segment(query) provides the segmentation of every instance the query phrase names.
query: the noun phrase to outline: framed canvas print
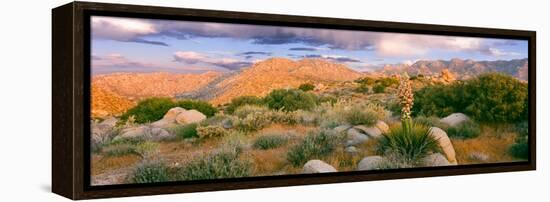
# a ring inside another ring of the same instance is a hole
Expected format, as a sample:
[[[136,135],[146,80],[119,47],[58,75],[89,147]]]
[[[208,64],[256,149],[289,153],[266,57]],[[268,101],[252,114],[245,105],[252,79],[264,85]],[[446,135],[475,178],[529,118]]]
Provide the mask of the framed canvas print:
[[[480,28],[342,19],[112,4],[74,2],[52,10],[53,60],[52,186],[54,192],[72,199],[81,199],[330,183],[531,170],[535,170],[535,100],[536,40],[534,31]]]

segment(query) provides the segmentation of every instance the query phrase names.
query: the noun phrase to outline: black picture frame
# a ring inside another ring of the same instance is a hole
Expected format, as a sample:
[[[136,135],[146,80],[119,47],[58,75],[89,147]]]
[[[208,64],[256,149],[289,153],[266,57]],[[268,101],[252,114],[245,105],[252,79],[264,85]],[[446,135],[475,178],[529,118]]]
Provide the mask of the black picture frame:
[[[53,192],[71,199],[83,199],[208,191],[334,183],[424,177],[532,170],[536,170],[536,85],[536,31],[530,31],[438,25],[375,21],[268,14],[221,11],[147,6],[81,2],[72,2],[52,10],[52,155],[52,188]],[[200,21],[211,22],[228,22],[249,24],[357,30],[459,36],[484,37],[528,40],[529,157],[527,162],[497,163],[443,167],[415,168],[392,170],[341,172],[335,173],[273,176],[182,182],[96,186],[90,186],[90,39],[90,19],[92,15]]]

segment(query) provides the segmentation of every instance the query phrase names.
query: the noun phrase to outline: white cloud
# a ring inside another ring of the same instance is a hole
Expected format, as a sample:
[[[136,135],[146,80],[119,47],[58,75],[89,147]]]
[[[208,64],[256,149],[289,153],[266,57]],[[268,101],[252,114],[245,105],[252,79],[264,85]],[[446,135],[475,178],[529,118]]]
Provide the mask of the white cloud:
[[[111,39],[123,41],[130,41],[138,37],[159,33],[154,24],[143,20],[126,18],[99,17],[92,17],[91,22],[92,30],[92,34],[94,37]]]
[[[488,54],[492,55],[493,56],[499,57],[504,56],[519,56],[520,54],[516,52],[511,52],[503,51],[499,49],[495,48],[488,48]]]
[[[203,54],[191,51],[178,51],[174,53],[174,60],[180,62],[184,62],[190,64],[194,64],[199,62],[203,62],[209,60],[208,56],[207,56]]]
[[[190,51],[178,51],[174,53],[174,61],[187,64],[195,64],[199,63],[212,65],[225,68],[230,70],[234,70],[239,69],[243,67],[249,66],[253,63],[246,61],[244,61],[232,58],[223,58],[219,59],[213,58],[201,53]]]
[[[121,41],[145,43],[160,45],[168,45],[162,42],[145,40],[147,36],[164,36],[187,40],[193,40],[197,37],[203,37],[216,38],[225,37],[237,39],[259,44],[275,45],[280,44],[303,44],[309,47],[325,48],[352,50],[374,51],[381,56],[423,56],[434,50],[458,51],[466,51],[489,54],[503,54],[502,52],[488,50],[490,47],[487,39],[470,37],[460,37],[429,35],[358,31],[345,30],[266,26],[239,24],[210,23],[200,22],[157,20],[135,19],[111,17],[92,17],[92,33],[94,37]]]

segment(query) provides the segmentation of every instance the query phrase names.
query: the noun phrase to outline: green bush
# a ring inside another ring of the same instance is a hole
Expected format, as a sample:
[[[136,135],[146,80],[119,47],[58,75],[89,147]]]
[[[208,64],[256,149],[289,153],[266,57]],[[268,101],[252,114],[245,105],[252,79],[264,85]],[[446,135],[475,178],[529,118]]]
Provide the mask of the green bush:
[[[174,108],[175,107],[180,107],[188,110],[193,109],[197,110],[203,114],[208,117],[212,117],[213,116],[217,113],[217,109],[210,104],[210,103],[204,101],[186,100],[182,100],[175,102]]]
[[[269,113],[270,110],[266,107],[265,106],[251,105],[244,105],[239,107],[233,112],[233,116],[234,115],[241,119],[246,117],[251,114],[264,114]]]
[[[395,87],[399,84],[399,80],[397,78],[391,77],[386,77],[379,79],[375,82],[385,87]]]
[[[102,154],[106,156],[122,156],[132,154],[137,155],[141,157],[145,157],[149,156],[154,153],[157,149],[158,145],[156,143],[148,142],[140,142],[138,143],[122,143],[110,144],[110,145],[103,148],[102,149]]]
[[[303,166],[302,165],[309,160],[314,159],[320,159],[325,157],[331,154],[335,149],[338,141],[336,135],[332,134],[329,130],[322,130],[318,133],[312,133],[308,134],[302,142],[295,146],[290,149],[287,154],[287,160],[295,167]]]
[[[451,137],[465,139],[478,137],[479,136],[481,132],[479,124],[476,123],[470,120],[453,127],[449,127],[447,130],[447,134]]]
[[[267,114],[269,118],[269,119],[272,123],[276,123],[289,125],[293,125],[299,122],[301,117],[298,117],[298,113],[296,112],[302,112],[302,110],[294,111],[290,112],[286,112],[282,111],[278,110],[280,111],[271,111]]]
[[[373,78],[369,77],[365,77],[355,80],[355,82],[360,84],[364,84],[368,86],[369,85],[373,85],[377,80]]]
[[[193,180],[223,179],[228,178],[238,178],[250,176],[252,173],[252,165],[250,162],[239,159],[239,151],[235,149],[231,150],[224,150],[212,153],[208,155],[198,157],[194,159],[181,168],[176,171],[176,179],[184,181]]]
[[[136,106],[130,109],[121,116],[121,121],[126,121],[130,116],[134,117],[136,123],[144,123],[156,121],[162,119],[165,113],[170,109],[174,107],[174,102],[169,98],[163,98],[157,97],[159,98],[150,98],[142,100],[143,101],[138,102]]]
[[[528,159],[529,152],[528,137],[526,136],[521,136],[517,138],[515,143],[511,145],[508,149],[508,153],[515,158],[522,159]]]
[[[264,104],[262,99],[255,96],[241,96],[239,97],[233,98],[232,100],[225,109],[225,112],[228,114],[233,114],[234,111],[241,106],[248,105],[255,105],[259,106]]]
[[[200,138],[214,138],[226,136],[227,132],[223,127],[215,125],[210,125],[208,126],[199,126],[196,128],[197,134],[199,137]]]
[[[288,142],[288,138],[283,134],[270,134],[262,136],[261,136],[255,139],[254,144],[253,142],[253,147],[258,149],[265,150],[276,148],[281,146],[287,143]]]
[[[179,126],[173,129],[176,136],[182,139],[192,138],[199,137],[197,131],[198,124],[196,123],[190,123],[192,124],[188,124],[181,126]]]
[[[133,173],[131,180],[134,183],[147,183],[164,182],[169,181],[171,177],[170,176],[168,167],[164,164],[159,162],[146,162],[137,166]]]
[[[317,100],[317,104],[327,103],[332,104],[336,103],[338,100],[335,96],[331,95],[321,94],[323,95],[319,95]]]
[[[489,73],[480,75],[475,78],[462,82],[456,82],[450,85],[446,85],[430,86],[415,92],[415,103],[413,107],[413,113],[417,115],[436,116],[443,117],[455,112],[463,112],[478,121],[492,123],[507,122],[509,123],[527,120],[527,101],[528,97],[527,84],[520,81],[510,76],[499,73]]]
[[[519,123],[516,126],[516,130],[519,136],[528,136],[529,130],[529,126],[527,121],[523,121]]]
[[[385,92],[385,88],[387,88],[383,85],[380,84],[376,85],[373,87],[373,92],[376,93],[383,93]]]
[[[316,106],[317,99],[316,95],[311,93],[293,89],[278,89],[274,90],[264,98],[265,102],[270,109],[273,109],[287,111],[294,111],[300,109],[309,110]]]
[[[313,84],[309,83],[306,83],[302,84],[297,88],[305,92],[313,90],[316,87]]]
[[[350,110],[345,111],[343,115],[344,115],[345,121],[346,122],[353,125],[365,125],[370,126],[376,123],[376,121],[384,118],[383,109],[382,109],[377,105],[369,105],[365,106],[359,105],[353,105]]]
[[[356,92],[359,93],[369,93],[370,89],[368,85],[364,84],[361,84],[353,90]]]
[[[241,131],[246,132],[250,132],[259,130],[265,127],[270,124],[271,124],[271,118],[269,113],[252,113],[250,114],[249,114],[244,118],[237,120],[235,124],[236,128]]]
[[[400,126],[391,128],[389,133],[383,135],[383,137],[379,140],[378,145],[378,153],[383,155],[386,154],[393,154],[401,157],[406,162],[415,163],[430,153],[439,151],[439,146],[436,139],[431,136],[428,127],[418,124],[413,124],[410,131],[405,130]]]
[[[122,121],[126,121],[131,116],[133,115],[135,123],[141,123],[153,122],[162,119],[165,114],[172,108],[177,107],[181,107],[185,109],[194,109],[202,113],[208,117],[212,116],[218,111],[213,106],[206,102],[200,101],[184,100],[175,102],[170,98],[154,97],[156,98],[148,98],[141,101],[134,107],[130,109],[120,117]]]

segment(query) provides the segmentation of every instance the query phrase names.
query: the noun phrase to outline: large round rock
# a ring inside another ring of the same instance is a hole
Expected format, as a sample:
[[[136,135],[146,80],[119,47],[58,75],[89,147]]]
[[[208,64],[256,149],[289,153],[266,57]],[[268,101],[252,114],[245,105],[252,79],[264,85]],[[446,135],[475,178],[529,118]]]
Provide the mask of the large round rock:
[[[384,161],[384,158],[380,156],[370,156],[364,158],[358,163],[357,170],[375,170],[379,169],[380,164]]]
[[[438,143],[441,148],[447,159],[451,164],[456,165],[457,163],[456,157],[455,155],[455,151],[451,141],[446,133],[446,132],[439,128],[435,127],[431,127],[429,130],[432,137],[437,140]]]
[[[337,172],[337,170],[335,168],[328,164],[320,160],[310,160],[304,165],[302,173],[307,174],[316,173],[320,173]]]

